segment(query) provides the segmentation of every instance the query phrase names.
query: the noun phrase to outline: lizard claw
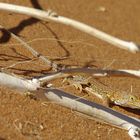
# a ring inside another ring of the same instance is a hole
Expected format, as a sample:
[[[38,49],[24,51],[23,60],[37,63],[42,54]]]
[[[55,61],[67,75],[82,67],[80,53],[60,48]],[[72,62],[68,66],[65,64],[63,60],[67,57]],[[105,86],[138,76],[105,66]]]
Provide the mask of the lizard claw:
[[[83,85],[88,85],[89,84],[88,80],[80,76],[69,76],[71,77],[63,78],[65,79],[61,82],[63,83],[67,82],[69,84],[74,86],[75,88],[80,90],[81,93],[83,89]]]
[[[73,85],[75,88],[80,90],[80,94],[81,93],[83,89],[82,85],[78,83],[74,83]]]

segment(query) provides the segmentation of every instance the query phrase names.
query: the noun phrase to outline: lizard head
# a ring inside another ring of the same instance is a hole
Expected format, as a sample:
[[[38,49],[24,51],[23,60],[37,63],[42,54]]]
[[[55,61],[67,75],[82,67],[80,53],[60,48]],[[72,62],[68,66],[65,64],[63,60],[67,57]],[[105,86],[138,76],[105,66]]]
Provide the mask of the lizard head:
[[[140,109],[140,97],[133,95],[129,94],[125,95],[127,94],[123,95],[122,93],[121,98],[118,99],[114,101],[115,104],[125,107],[127,107],[135,109]]]

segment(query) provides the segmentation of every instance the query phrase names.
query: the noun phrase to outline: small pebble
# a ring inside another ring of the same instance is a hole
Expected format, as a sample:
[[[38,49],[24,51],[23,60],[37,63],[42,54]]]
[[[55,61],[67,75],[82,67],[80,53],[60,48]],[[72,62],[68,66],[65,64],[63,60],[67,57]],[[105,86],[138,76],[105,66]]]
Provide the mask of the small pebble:
[[[105,12],[106,10],[106,8],[102,6],[99,6],[97,9],[98,12]]]
[[[52,87],[54,85],[50,83],[50,84],[47,85],[48,88]]]

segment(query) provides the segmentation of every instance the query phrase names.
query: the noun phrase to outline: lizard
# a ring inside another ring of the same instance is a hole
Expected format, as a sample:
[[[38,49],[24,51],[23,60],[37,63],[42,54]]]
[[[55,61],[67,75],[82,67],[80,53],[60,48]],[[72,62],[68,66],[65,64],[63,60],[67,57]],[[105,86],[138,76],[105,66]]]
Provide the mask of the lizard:
[[[113,90],[107,87],[100,83],[96,82],[95,81],[91,83],[88,79],[87,79],[82,76],[70,76],[66,78],[65,77],[64,81],[71,85],[75,86],[75,88],[80,90],[80,93],[83,90],[87,92],[87,93],[91,93],[95,96],[103,100],[103,103],[108,106],[111,104],[112,104],[116,105],[133,109],[140,109],[140,97],[139,97],[135,95],[131,95],[133,94],[122,91]]]

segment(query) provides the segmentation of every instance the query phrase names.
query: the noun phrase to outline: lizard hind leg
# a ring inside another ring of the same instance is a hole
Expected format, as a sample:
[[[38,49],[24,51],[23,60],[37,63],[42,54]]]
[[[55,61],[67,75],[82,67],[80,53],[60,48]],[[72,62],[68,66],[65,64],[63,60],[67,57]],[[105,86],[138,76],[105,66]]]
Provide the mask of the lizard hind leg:
[[[90,94],[91,94],[96,97],[102,100],[103,101],[103,105],[107,106],[108,108],[110,105],[110,101],[109,97],[105,94],[101,94],[95,91],[91,88],[90,87],[86,87],[85,90],[87,92]]]
[[[102,98],[103,102],[103,106],[104,104],[105,106],[110,107],[110,100],[107,96],[103,96]]]

